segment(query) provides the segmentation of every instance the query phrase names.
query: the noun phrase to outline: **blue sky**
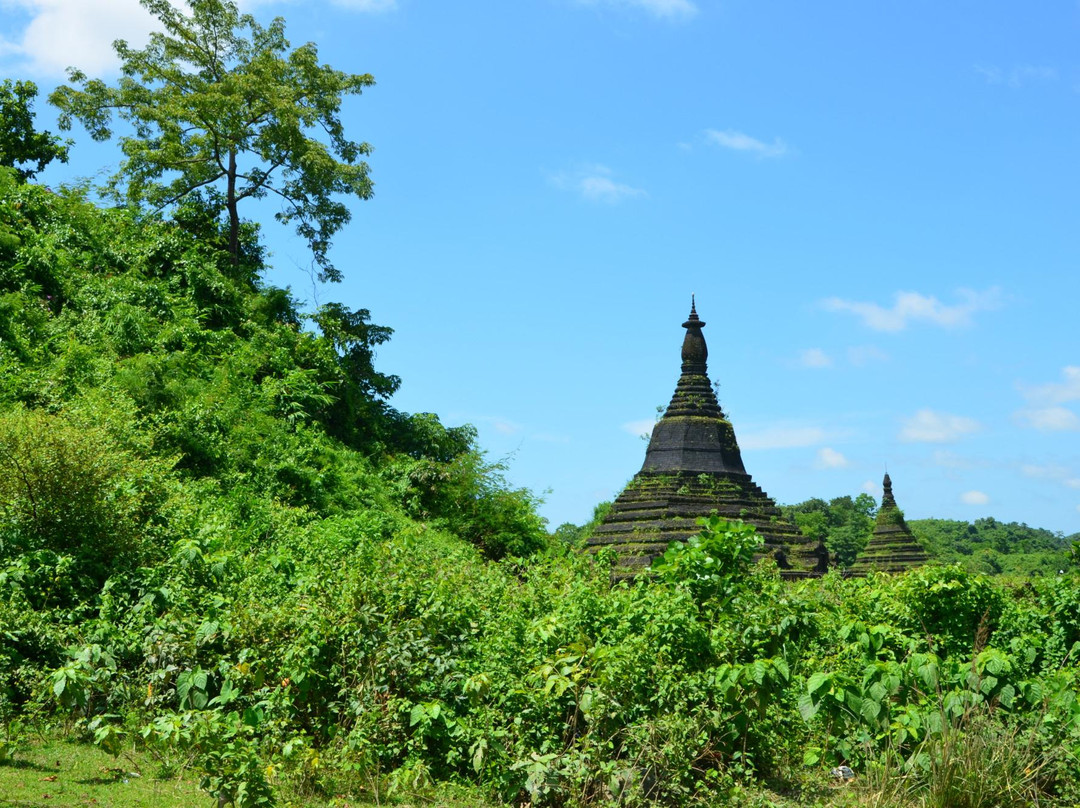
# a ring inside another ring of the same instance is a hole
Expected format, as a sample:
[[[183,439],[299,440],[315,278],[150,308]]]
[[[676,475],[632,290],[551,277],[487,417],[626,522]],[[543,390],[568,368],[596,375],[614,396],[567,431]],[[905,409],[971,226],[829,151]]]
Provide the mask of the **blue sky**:
[[[354,222],[336,240],[332,258],[347,276],[343,284],[312,288],[303,245],[270,222],[264,230],[276,266],[269,278],[307,300],[340,300],[396,330],[378,365],[404,378],[395,405],[476,425],[491,460],[506,459],[509,480],[542,494],[550,523],[585,521],[598,501],[611,498],[639,468],[646,448],[640,437],[673,391],[689,294],[696,293],[722,404],[733,420],[749,473],[780,503],[878,490],[886,464],[908,518],[999,518],[1072,533],[1080,529],[1080,239],[1080,115],[1080,6],[1073,2],[825,3],[682,0],[534,0],[440,3],[418,0],[248,2],[260,19],[283,15],[293,44],[317,41],[322,59],[340,69],[374,74],[377,84],[343,111],[349,135],[373,143],[374,199],[354,205]],[[6,76],[33,78],[47,95],[69,62],[106,77],[115,75],[108,42],[143,37],[150,23],[133,0],[0,0],[0,59]],[[119,151],[76,130],[71,164],[45,173],[53,183],[115,167]],[[40,100],[39,125],[51,125],[54,113]]]

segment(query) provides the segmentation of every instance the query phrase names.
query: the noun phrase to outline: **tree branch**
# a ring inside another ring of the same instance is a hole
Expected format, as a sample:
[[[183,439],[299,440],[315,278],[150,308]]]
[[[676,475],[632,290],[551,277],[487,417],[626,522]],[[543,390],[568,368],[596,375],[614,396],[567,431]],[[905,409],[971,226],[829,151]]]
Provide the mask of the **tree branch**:
[[[224,177],[226,172],[222,172],[213,177],[195,184],[188,187],[180,193],[166,200],[155,208],[155,212],[159,212],[170,205],[173,204],[199,188],[210,184]]]

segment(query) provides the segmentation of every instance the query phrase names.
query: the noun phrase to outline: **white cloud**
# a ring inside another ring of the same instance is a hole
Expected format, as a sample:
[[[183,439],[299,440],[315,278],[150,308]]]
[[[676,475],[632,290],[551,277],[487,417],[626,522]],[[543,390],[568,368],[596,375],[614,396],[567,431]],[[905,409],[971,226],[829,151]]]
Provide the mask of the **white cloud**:
[[[643,10],[659,18],[691,18],[698,12],[697,6],[690,0],[577,0],[582,5],[596,5],[601,4],[619,7],[634,8]]]
[[[1003,75],[1003,71],[998,67],[990,65],[977,64],[973,66],[974,70],[985,78],[987,82],[992,84],[1001,83]]]
[[[823,469],[831,469],[844,468],[849,465],[848,459],[841,453],[829,447],[822,447],[817,454],[817,467]]]
[[[872,480],[867,480],[861,485],[860,490],[876,497],[880,497],[882,490],[880,484]]]
[[[1022,387],[1021,390],[1025,397],[1034,402],[1045,404],[1060,404],[1080,400],[1080,366],[1067,366],[1062,369],[1062,381],[1058,383],[1050,383],[1033,387]]]
[[[775,138],[771,144],[767,143],[735,130],[721,130],[707,129],[705,133],[707,141],[724,148],[751,153],[760,157],[771,158],[781,157],[787,154],[789,150],[785,142],[779,138]]]
[[[1016,65],[1007,70],[993,65],[977,64],[972,67],[977,73],[983,76],[988,84],[1003,84],[1013,88],[1018,88],[1032,81],[1048,81],[1057,79],[1058,75],[1057,69],[1051,66],[1026,64]]]
[[[1027,477],[1035,479],[1051,480],[1071,489],[1080,489],[1080,478],[1074,477],[1072,472],[1068,467],[1052,464],[1045,465],[1029,464],[1021,464],[1020,469],[1021,474]]]
[[[651,433],[656,423],[654,419],[643,419],[625,423],[620,426],[622,430],[636,437],[649,436]]]
[[[910,322],[923,321],[946,328],[966,326],[972,324],[972,315],[978,312],[992,310],[1000,305],[1000,289],[992,288],[984,292],[962,289],[957,291],[961,301],[953,305],[942,304],[935,296],[928,296],[915,292],[896,292],[894,305],[890,309],[873,302],[852,301],[835,297],[824,300],[821,305],[828,311],[852,313],[861,318],[866,326],[877,331],[896,332],[905,329]]]
[[[530,436],[531,439],[539,442],[559,444],[568,444],[571,442],[568,436],[556,433],[535,433]]]
[[[77,67],[93,77],[117,70],[119,64],[112,47],[112,42],[123,38],[138,47],[144,44],[149,33],[157,27],[156,20],[134,0],[5,0],[0,6],[21,8],[30,14],[30,21],[16,41],[4,43],[4,50],[17,55],[23,60],[22,68],[36,75],[63,76],[69,66]]]
[[[805,368],[817,369],[831,367],[833,363],[832,359],[821,349],[817,348],[811,348],[800,351],[799,361],[801,366]]]
[[[1035,386],[1019,386],[1020,391],[1033,406],[1018,411],[1016,415],[1019,420],[1029,426],[1042,431],[1071,431],[1080,429],[1080,419],[1075,412],[1061,405],[1070,402],[1080,400],[1080,366],[1066,366],[1061,370],[1062,381]]]
[[[744,449],[759,450],[797,448],[812,446],[821,443],[825,438],[824,430],[816,427],[798,427],[776,426],[745,434],[739,438],[740,446]]]
[[[1063,480],[1069,476],[1070,472],[1066,467],[1054,465],[1050,465],[1042,466],[1034,464],[1023,464],[1020,468],[1021,473],[1027,477],[1038,479]]]
[[[647,195],[644,190],[613,181],[610,177],[599,175],[582,177],[578,186],[581,193],[584,198],[591,201],[598,201],[613,204],[628,198],[640,197]]]
[[[349,10],[364,13],[381,13],[396,10],[398,6],[398,0],[329,0],[330,4]],[[249,10],[257,6],[290,5],[301,6],[305,0],[235,0],[242,10]],[[307,0],[312,3],[315,0]]]
[[[642,189],[618,182],[612,178],[613,172],[606,165],[592,164],[573,172],[560,172],[549,177],[551,183],[559,189],[577,191],[586,201],[613,204],[628,199],[648,196],[647,192]]]
[[[889,355],[875,346],[871,345],[849,347],[847,351],[848,362],[855,366],[860,367],[873,363],[884,363],[890,359]]]
[[[17,9],[29,14],[29,23],[13,40],[0,39],[0,56],[12,55],[21,60],[19,69],[35,75],[53,77],[64,77],[68,67],[76,67],[93,77],[115,73],[120,67],[112,45],[115,40],[123,39],[136,48],[144,45],[150,32],[160,28],[155,18],[135,0],[0,0],[0,10]],[[335,5],[363,12],[379,12],[393,10],[398,0],[331,0]],[[271,4],[275,0],[240,0],[239,5],[244,9]],[[176,7],[183,7],[182,0],[170,0]]]
[[[903,419],[903,425],[898,437],[903,442],[928,442],[932,443],[951,442],[965,435],[979,431],[980,425],[976,420],[966,417],[936,412],[929,409],[922,409],[910,418]]]
[[[975,490],[971,490],[963,493],[960,498],[964,504],[973,505],[987,505],[990,501],[989,496],[983,492]]]
[[[1041,408],[1032,408],[1021,410],[1017,413],[1018,418],[1029,426],[1039,430],[1048,432],[1061,431],[1074,431],[1080,429],[1080,418],[1072,411],[1062,406],[1054,406]]]
[[[984,467],[986,463],[967,457],[961,456],[949,451],[943,450],[935,450],[932,456],[934,465],[944,468],[955,469],[970,469],[978,467]]]
[[[466,420],[489,427],[497,433],[506,436],[517,434],[522,431],[523,426],[507,418],[500,416],[473,416],[471,417],[466,417]]]

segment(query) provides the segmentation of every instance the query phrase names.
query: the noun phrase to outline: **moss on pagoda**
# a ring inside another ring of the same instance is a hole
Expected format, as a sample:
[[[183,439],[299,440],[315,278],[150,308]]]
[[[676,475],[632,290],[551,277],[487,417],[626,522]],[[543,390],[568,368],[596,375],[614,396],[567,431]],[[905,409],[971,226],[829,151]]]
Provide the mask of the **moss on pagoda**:
[[[825,547],[804,537],[797,527],[783,519],[774,501],[754,482],[745,470],[733,426],[720,407],[707,373],[707,347],[701,331],[704,326],[692,305],[682,349],[682,371],[670,403],[653,430],[642,468],[621,493],[587,543],[592,550],[609,547],[618,553],[617,575],[629,575],[647,567],[674,540],[684,541],[700,531],[696,520],[714,513],[729,519],[740,519],[754,526],[765,540],[764,553],[774,557],[786,577],[822,574],[827,566]]]
[[[892,490],[891,477],[886,473],[883,480],[883,498],[876,519],[873,533],[868,543],[847,573],[853,575],[864,575],[873,570],[890,573],[899,573],[925,564],[930,557],[917,541],[907,525],[902,512],[897,505]]]

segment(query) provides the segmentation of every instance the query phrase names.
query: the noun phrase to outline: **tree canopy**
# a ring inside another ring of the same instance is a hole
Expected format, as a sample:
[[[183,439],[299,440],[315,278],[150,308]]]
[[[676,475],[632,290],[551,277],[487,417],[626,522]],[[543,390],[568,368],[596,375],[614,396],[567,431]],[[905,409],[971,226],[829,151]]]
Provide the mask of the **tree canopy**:
[[[66,131],[76,119],[99,141],[112,138],[114,114],[133,128],[118,140],[125,157],[106,189],[128,203],[163,210],[195,199],[229,223],[228,249],[237,263],[241,247],[240,204],[246,200],[274,196],[282,202],[276,220],[294,227],[309,246],[320,280],[341,280],[341,274],[327,256],[333,237],[352,217],[341,196],[369,199],[374,191],[365,160],[372,146],[346,138],[340,115],[342,99],[374,84],[372,75],[345,73],[320,63],[314,42],[291,50],[281,17],[264,27],[229,0],[188,0],[189,14],[182,13],[167,0],[139,0],[161,23],[165,31],[152,34],[146,47],[137,50],[121,39],[113,44],[122,64],[122,75],[115,87],[72,67],[68,77],[75,86],[60,86],[49,98],[60,110],[59,126]]]
[[[33,126],[35,114],[32,109],[39,88],[31,81],[13,81],[7,78],[0,86],[0,165],[14,168],[20,179],[26,181],[32,179],[50,163],[54,160],[67,162],[68,146],[59,137],[48,132],[36,132]]]
[[[873,528],[873,521],[876,514],[876,503],[870,495],[862,493],[854,498],[849,496],[837,497],[828,502],[819,498],[813,498],[802,503],[782,507],[785,517],[795,522],[806,536],[825,543],[832,559],[842,567],[848,567],[854,562],[859,552],[866,546]]]

